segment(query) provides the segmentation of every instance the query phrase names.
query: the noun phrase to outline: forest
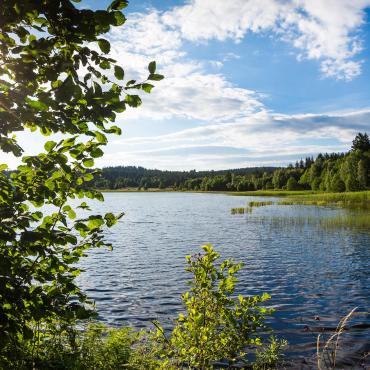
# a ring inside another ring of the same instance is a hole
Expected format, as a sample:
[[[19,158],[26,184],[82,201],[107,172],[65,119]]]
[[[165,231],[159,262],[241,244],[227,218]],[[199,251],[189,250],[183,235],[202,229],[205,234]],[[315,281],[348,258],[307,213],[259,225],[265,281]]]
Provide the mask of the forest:
[[[282,168],[272,167],[255,167],[215,171],[164,171],[131,166],[120,166],[103,168],[100,177],[96,178],[94,186],[100,189],[111,189],[134,188],[144,190],[152,188],[163,189],[205,191],[246,191],[279,189],[280,190],[308,190],[337,192],[366,190],[370,184],[370,141],[367,133],[358,133],[354,139],[350,150],[346,153],[330,153],[318,154],[316,158],[308,157]]]

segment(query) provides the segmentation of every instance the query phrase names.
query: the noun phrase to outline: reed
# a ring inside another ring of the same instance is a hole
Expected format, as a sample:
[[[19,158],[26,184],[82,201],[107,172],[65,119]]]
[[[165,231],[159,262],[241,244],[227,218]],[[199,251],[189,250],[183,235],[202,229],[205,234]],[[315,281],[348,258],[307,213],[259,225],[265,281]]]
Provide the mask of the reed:
[[[335,217],[327,218],[320,220],[320,226],[327,228],[357,228],[359,229],[370,230],[370,213],[358,213],[360,214],[339,215]]]
[[[338,205],[342,206],[353,205],[366,205],[370,206],[370,191],[362,191],[360,192],[354,192],[332,193],[319,193],[307,195],[297,195],[290,197],[290,200],[296,202],[296,204],[301,203],[305,204],[324,205]]]
[[[238,207],[236,208],[232,208],[231,210],[231,214],[241,214],[250,213],[252,212],[252,208],[250,207]]]
[[[249,196],[263,196],[286,197],[290,199],[284,200],[279,203],[283,205],[290,204],[319,205],[326,205],[349,206],[353,205],[356,206],[364,206],[370,207],[370,190],[354,192],[332,193],[327,193],[311,191],[279,191],[274,190],[270,191],[259,191],[237,192],[229,192],[228,195]]]
[[[321,344],[321,335],[319,334],[317,338],[317,366],[318,370],[335,370],[337,363],[337,356],[339,348],[339,343],[341,335],[345,331],[347,323],[353,315],[357,308],[354,308],[343,318],[340,320],[338,325],[334,333],[326,341],[322,347]]]
[[[273,201],[252,201],[248,203],[248,206],[251,207],[261,207],[271,205],[275,204],[274,203]]]
[[[279,216],[260,216],[249,219],[250,222],[258,222],[264,224],[270,225],[273,227],[283,228],[287,229],[304,227],[309,225],[329,231],[330,230],[344,229],[357,230],[368,232],[370,232],[370,214],[366,213],[358,213],[354,214],[347,214],[330,217],[319,218],[315,216],[297,216],[293,217]]]

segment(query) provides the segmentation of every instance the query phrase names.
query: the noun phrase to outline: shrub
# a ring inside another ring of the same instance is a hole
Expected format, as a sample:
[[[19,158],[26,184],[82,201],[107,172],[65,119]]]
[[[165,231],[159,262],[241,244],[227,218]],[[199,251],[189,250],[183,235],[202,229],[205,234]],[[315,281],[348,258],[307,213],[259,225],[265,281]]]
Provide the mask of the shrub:
[[[225,260],[216,268],[216,263],[220,256],[210,244],[202,247],[205,253],[187,256],[188,266],[186,270],[193,274],[190,290],[182,296],[186,312],[179,315],[172,333],[166,337],[162,328],[158,324],[157,339],[162,345],[162,354],[164,361],[161,366],[166,369],[172,366],[176,368],[184,366],[191,368],[204,369],[213,369],[214,362],[223,361],[230,366],[240,363],[248,363],[247,356],[263,343],[259,333],[264,327],[264,317],[272,311],[261,305],[271,297],[267,294],[252,296],[242,296],[234,297],[235,285],[237,281],[236,274],[242,266],[230,260]]]

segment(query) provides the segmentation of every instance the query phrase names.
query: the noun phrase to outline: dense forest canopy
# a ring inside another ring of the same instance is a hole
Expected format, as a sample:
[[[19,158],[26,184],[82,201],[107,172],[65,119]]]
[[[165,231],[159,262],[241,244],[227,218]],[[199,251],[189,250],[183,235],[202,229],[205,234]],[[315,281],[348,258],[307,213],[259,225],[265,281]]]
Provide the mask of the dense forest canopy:
[[[276,189],[299,190],[307,189],[338,192],[347,191],[354,191],[366,189],[370,186],[370,142],[367,133],[358,133],[355,137],[350,151],[346,153],[319,154],[316,158],[307,157],[285,168],[269,167],[256,167],[214,171],[164,171],[153,169],[146,169],[142,167],[127,166],[107,167],[103,169],[101,177],[95,181],[95,187],[105,189],[136,188],[140,189],[155,188],[163,189],[170,188],[181,190],[228,191],[247,191]]]

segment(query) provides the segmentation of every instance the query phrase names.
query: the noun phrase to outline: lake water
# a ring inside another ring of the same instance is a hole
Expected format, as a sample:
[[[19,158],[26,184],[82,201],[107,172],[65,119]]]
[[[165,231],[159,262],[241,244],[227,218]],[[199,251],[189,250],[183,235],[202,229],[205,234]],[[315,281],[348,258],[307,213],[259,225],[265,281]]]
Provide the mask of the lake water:
[[[151,327],[151,321],[158,320],[169,329],[172,321],[182,309],[180,294],[187,289],[186,281],[191,277],[185,271],[185,255],[196,253],[203,244],[212,243],[224,258],[233,258],[246,264],[239,276],[238,293],[249,294],[268,292],[273,297],[268,303],[277,310],[268,322],[279,337],[285,337],[290,343],[287,355],[303,367],[313,359],[318,332],[330,333],[342,317],[356,306],[358,314],[350,322],[341,344],[343,367],[356,364],[363,353],[370,350],[370,317],[369,313],[370,261],[370,233],[365,231],[338,229],[325,229],[312,222],[289,222],[302,219],[318,220],[349,211],[336,208],[308,206],[271,206],[255,208],[251,214],[231,215],[230,208],[245,206],[249,200],[275,200],[271,198],[247,197],[199,193],[105,193],[105,203],[92,204],[95,212],[123,212],[127,213],[117,225],[108,231],[107,238],[114,246],[113,252],[97,248],[81,264],[86,270],[79,279],[80,285],[96,303],[100,319],[112,325],[130,325],[138,327]]]

